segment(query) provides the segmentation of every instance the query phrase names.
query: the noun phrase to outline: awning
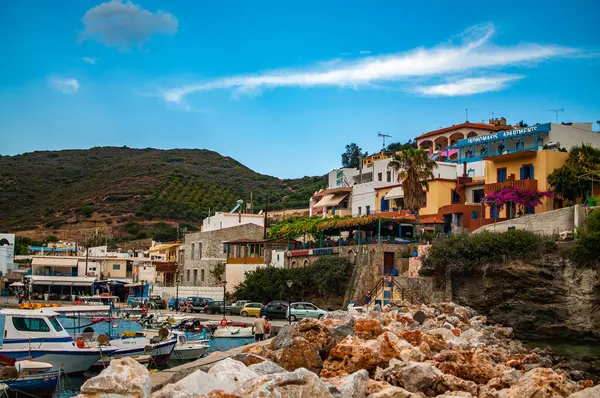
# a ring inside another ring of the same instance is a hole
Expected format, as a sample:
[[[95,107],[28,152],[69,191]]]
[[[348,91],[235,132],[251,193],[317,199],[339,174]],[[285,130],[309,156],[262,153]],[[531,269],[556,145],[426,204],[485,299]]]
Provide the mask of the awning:
[[[454,155],[458,153],[458,149],[445,149],[442,153],[441,155],[445,156],[448,159],[452,157]]]
[[[46,257],[37,257],[32,259],[32,266],[58,267],[72,268],[78,266],[78,259],[74,258]]]
[[[400,186],[392,188],[385,196],[384,199],[388,200],[390,199],[403,198],[404,196],[404,192],[402,187]]]
[[[95,280],[95,277],[80,277],[58,276],[37,276],[35,275],[30,277],[31,283],[34,285],[43,285],[47,286],[51,285],[68,286],[92,286]]]
[[[348,193],[343,193],[341,194],[334,194],[326,195],[318,202],[312,207],[317,207],[321,208],[335,206],[339,205],[348,195]]]

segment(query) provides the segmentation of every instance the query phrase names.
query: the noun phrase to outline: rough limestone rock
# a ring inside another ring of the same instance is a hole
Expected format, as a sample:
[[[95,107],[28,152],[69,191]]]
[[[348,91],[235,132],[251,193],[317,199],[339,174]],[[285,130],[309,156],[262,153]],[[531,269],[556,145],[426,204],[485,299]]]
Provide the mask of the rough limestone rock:
[[[399,337],[407,341],[412,345],[414,346],[418,346],[421,344],[422,340],[423,333],[421,330],[417,329],[418,330],[407,330],[401,333]]]
[[[426,363],[414,362],[410,362],[400,369],[400,373],[402,378],[402,383],[405,389],[412,392],[419,392],[431,388],[435,382],[442,373],[440,370]]]
[[[233,359],[234,359],[241,362],[245,365],[248,366],[262,362],[266,360],[265,358],[255,354],[245,353],[239,353],[235,355],[234,354]]]
[[[587,388],[585,389],[575,393],[568,396],[568,398],[595,398],[600,397],[600,385],[598,386]]]
[[[422,336],[422,343],[426,343],[428,345],[432,352],[439,352],[448,349],[448,345],[442,336],[438,334],[433,334],[427,333]]]
[[[568,381],[564,376],[559,374],[548,368],[537,368],[528,372],[520,378],[518,382],[509,389],[506,398],[547,398],[566,397],[573,393],[577,390],[576,386]]]
[[[113,359],[108,367],[97,376],[87,380],[82,386],[80,395],[77,396],[81,398],[108,396],[116,398],[127,397],[146,398],[150,397],[152,386],[148,370],[133,359],[129,357],[125,357],[117,359]]]
[[[318,374],[320,371],[323,365],[322,359],[311,343],[304,338],[300,337],[293,337],[290,342],[290,346],[285,348],[280,349],[275,352],[275,358],[274,362],[289,371],[293,371],[300,368],[305,368]]]
[[[405,349],[413,349],[412,345],[408,342],[404,340],[402,340],[394,334],[390,332],[385,332],[379,336],[376,341],[377,343],[374,348],[379,354],[380,360],[384,362],[388,362],[393,358],[400,358],[401,352]]]
[[[399,387],[390,387],[383,390],[369,395],[368,398],[422,398],[418,395]]]
[[[262,376],[246,382],[242,384],[236,389],[234,393],[244,397],[253,397],[257,398],[268,397],[287,397],[292,398],[296,397],[325,398],[331,398],[332,396],[326,384],[319,379],[317,375],[301,367],[293,372],[273,374]]]
[[[496,327],[494,331],[494,337],[498,338],[499,339],[509,339],[511,338],[513,333],[513,329],[509,327]]]
[[[294,327],[290,325],[286,325],[280,329],[276,337],[273,341],[273,346],[272,344],[274,350],[278,350],[283,348],[287,348],[292,346],[292,339],[296,336]]]
[[[335,341],[335,345],[341,341],[348,336],[354,336],[354,330],[353,326],[347,325],[338,325],[340,326],[336,326],[332,327],[332,336]]]
[[[267,360],[262,362],[253,364],[249,366],[248,365],[248,369],[252,371],[258,375],[261,376],[269,374],[282,373],[286,370],[273,362]]]
[[[167,386],[159,391],[152,394],[152,398],[194,398],[200,395],[205,395],[213,391],[219,390],[225,393],[232,393],[235,388],[235,384],[224,381],[206,373],[200,370],[199,370],[182,379],[176,383],[167,385]]]
[[[449,374],[441,374],[436,380],[432,388],[436,393],[440,394],[459,391],[468,393],[472,395],[477,396],[478,392],[478,388],[477,384],[472,381],[468,381]]]
[[[378,353],[369,345],[355,336],[349,336],[339,343],[330,351],[328,359],[324,362],[321,376],[329,378],[333,377],[349,375],[359,370],[364,369],[373,373],[380,361]]]
[[[386,389],[390,387],[392,387],[392,385],[384,381],[380,380],[369,379],[368,382],[368,387],[367,391],[368,395],[376,393]]]
[[[360,338],[366,340],[370,339],[375,338],[381,334],[382,330],[380,321],[376,319],[355,319],[354,329],[355,335]]]
[[[360,370],[352,374],[344,377],[331,378],[322,380],[327,384],[332,386],[335,390],[334,396],[341,398],[364,398],[367,396],[369,381],[369,373],[365,370]]]
[[[272,347],[273,343],[271,343],[271,346],[263,345],[256,345],[252,344],[246,347],[242,351],[243,353],[252,354],[273,361],[275,360],[275,353]]]
[[[226,358],[211,367],[207,374],[229,383],[236,384],[258,377],[258,375],[247,367],[241,362],[230,358]]]
[[[354,318],[350,313],[346,311],[342,311],[338,310],[339,311],[334,311],[326,313],[323,317],[322,319],[325,323],[330,320],[338,320],[342,322],[341,324],[343,325],[354,326],[355,319]]]
[[[442,339],[446,342],[448,342],[452,340],[456,337],[449,329],[441,328],[435,328],[428,331],[427,332],[428,334],[434,336],[441,336]]]
[[[324,325],[323,322],[313,318],[305,318],[295,325],[295,330],[298,335],[310,342],[323,358],[327,357],[329,351],[334,347],[336,343],[332,333],[332,329]]]

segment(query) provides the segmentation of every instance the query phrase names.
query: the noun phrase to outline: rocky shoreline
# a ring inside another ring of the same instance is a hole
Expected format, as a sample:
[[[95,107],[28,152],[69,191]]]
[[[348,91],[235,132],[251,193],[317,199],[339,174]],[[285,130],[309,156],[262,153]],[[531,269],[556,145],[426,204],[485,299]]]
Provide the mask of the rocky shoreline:
[[[206,372],[199,370],[151,394],[149,371],[129,358],[113,360],[109,368],[83,384],[79,398],[102,397],[176,398],[217,397],[269,397],[414,398],[437,397],[520,398],[585,398],[600,397],[600,386],[593,386],[600,380],[588,371],[590,365],[584,369],[557,362],[547,350],[528,350],[519,341],[511,339],[513,329],[496,325],[489,325],[485,316],[478,315],[474,310],[451,303],[415,306],[404,302],[395,302],[382,309],[376,309],[367,313],[338,311],[327,314],[323,320],[305,319],[292,326],[286,326],[268,345],[250,345],[241,353],[218,362]]]

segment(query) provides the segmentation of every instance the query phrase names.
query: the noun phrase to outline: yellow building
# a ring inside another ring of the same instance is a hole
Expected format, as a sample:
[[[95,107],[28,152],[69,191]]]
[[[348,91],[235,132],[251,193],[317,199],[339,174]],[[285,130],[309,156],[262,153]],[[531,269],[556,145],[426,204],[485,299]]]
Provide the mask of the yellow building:
[[[528,190],[546,191],[551,189],[547,179],[548,175],[558,168],[565,164],[569,153],[551,150],[544,150],[536,151],[532,150],[496,156],[486,157],[486,170],[484,191],[486,195],[506,187],[515,187]],[[562,207],[562,203],[555,199],[543,199],[542,204],[534,209],[529,209],[528,213],[540,213]],[[505,218],[510,214],[513,218],[516,214],[516,210],[510,206],[495,214],[490,209],[486,209],[486,216],[490,218]]]
[[[420,215],[430,215],[437,214],[439,209],[444,206],[448,205],[452,203],[452,193],[456,186],[456,180],[440,178],[437,178],[429,181],[429,188],[426,192],[424,189],[424,204],[420,211]],[[401,184],[397,184],[389,186],[375,189],[376,193],[375,204],[375,209],[377,213],[389,211],[399,211],[404,209],[404,193]]]
[[[133,277],[133,259],[121,258],[106,258],[104,262],[104,277],[108,279],[123,279],[121,278],[130,279]]]
[[[179,260],[179,249],[182,244],[179,241],[174,243],[159,244],[152,247],[148,250],[151,259],[156,268],[156,284],[164,286],[173,286],[175,282]]]
[[[369,167],[373,166],[374,162],[377,161],[385,159],[391,158],[391,156],[383,151],[379,152],[369,156],[368,156],[363,159],[363,167]]]

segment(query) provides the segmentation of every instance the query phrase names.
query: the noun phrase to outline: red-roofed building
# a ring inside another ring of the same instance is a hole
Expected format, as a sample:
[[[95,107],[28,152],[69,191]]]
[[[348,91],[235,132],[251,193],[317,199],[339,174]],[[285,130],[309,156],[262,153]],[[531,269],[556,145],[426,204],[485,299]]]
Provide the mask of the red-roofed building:
[[[512,129],[512,126],[507,125],[505,118],[489,119],[489,124],[465,122],[460,124],[431,131],[416,137],[418,147],[427,151],[431,154],[438,153],[442,154],[442,152],[447,146],[456,144],[461,139],[477,136],[485,135],[499,131]],[[454,153],[449,155],[448,158],[457,155]]]

